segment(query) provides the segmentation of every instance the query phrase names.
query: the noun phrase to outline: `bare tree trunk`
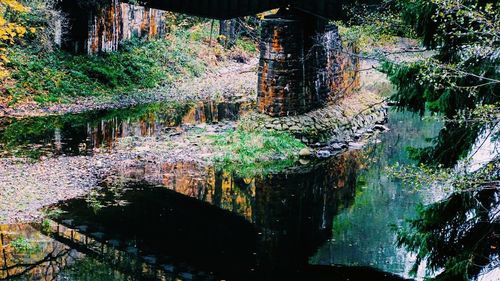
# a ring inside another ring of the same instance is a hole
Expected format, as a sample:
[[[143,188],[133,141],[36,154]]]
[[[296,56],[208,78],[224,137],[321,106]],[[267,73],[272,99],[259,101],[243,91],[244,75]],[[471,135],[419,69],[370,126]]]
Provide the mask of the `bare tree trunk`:
[[[237,32],[236,28],[237,24],[237,19],[231,19],[229,25],[229,32],[228,47],[232,47],[236,42],[237,38]]]
[[[227,41],[227,21],[225,20],[220,20],[219,23],[219,42],[223,45],[225,46],[225,44]]]
[[[219,42],[226,47],[229,48],[235,45],[238,35],[239,31],[237,27],[238,27],[238,23],[237,19],[232,19],[230,20],[221,20],[219,21],[220,25],[219,32]]]
[[[214,20],[212,19],[211,23],[210,34],[209,43],[209,47],[213,46],[212,45],[212,39],[214,24]]]

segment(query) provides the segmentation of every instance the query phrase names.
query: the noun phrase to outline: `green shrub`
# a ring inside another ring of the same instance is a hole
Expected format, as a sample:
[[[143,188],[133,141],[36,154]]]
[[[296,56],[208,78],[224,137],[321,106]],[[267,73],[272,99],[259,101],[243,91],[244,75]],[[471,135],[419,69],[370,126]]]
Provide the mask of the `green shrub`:
[[[242,39],[237,39],[236,44],[237,47],[239,47],[245,51],[245,52],[253,54],[257,53],[258,50],[257,47],[256,43],[248,39],[244,38]]]
[[[204,63],[197,57],[196,50],[199,45],[188,40],[188,33],[183,31],[177,33],[169,38],[150,41],[134,40],[124,43],[120,51],[97,56],[75,55],[62,51],[41,54],[26,48],[12,47],[8,49],[10,61],[8,66],[11,70],[11,76],[14,81],[13,85],[6,86],[7,94],[11,96],[12,103],[25,99],[30,99],[42,103],[47,102],[64,101],[64,97],[79,96],[96,96],[122,93],[140,88],[150,88],[163,84],[169,83],[181,77],[199,76],[204,70]]]

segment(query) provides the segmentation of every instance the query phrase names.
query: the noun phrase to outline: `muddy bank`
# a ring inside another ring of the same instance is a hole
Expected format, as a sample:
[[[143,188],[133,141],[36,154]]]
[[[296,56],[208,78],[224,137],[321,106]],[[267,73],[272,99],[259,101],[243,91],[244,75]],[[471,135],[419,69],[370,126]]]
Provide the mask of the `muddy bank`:
[[[124,177],[134,177],[123,172],[140,167],[159,167],[168,163],[188,163],[201,167],[213,165],[214,158],[222,152],[217,151],[213,145],[213,139],[209,136],[221,131],[234,129],[234,123],[225,122],[220,124],[191,126],[182,133],[164,134],[160,136],[150,137],[131,136],[120,139],[112,149],[95,150],[92,155],[82,156],[66,156],[42,157],[38,160],[26,158],[0,158],[0,214],[0,224],[7,224],[17,222],[29,222],[43,217],[42,208],[60,201],[84,195],[94,188],[99,188],[120,180]]]
[[[0,104],[0,117],[28,117],[67,114],[69,113],[74,114],[94,110],[102,110],[123,108],[145,104],[160,102],[177,102],[219,100],[224,100],[233,101],[241,99],[255,99],[256,92],[257,70],[258,59],[252,59],[245,63],[228,62],[214,70],[196,78],[181,80],[172,85],[164,86],[151,90],[140,90],[133,92],[115,96],[93,97],[69,97],[65,103],[55,103],[41,104],[33,102],[18,104],[11,106]]]

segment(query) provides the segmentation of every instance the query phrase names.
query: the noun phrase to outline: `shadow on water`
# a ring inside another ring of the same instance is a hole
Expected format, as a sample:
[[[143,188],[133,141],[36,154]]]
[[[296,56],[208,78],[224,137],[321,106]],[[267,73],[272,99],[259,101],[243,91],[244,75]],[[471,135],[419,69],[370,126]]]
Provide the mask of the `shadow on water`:
[[[352,204],[357,173],[361,161],[359,153],[355,152],[303,169],[290,171],[247,179],[218,172],[214,172],[215,178],[204,185],[205,190],[197,193],[175,191],[163,186],[138,181],[126,183],[118,187],[110,186],[86,198],[70,200],[57,206],[57,211],[64,211],[45,226],[45,231],[52,232],[52,240],[75,252],[69,261],[62,262],[60,267],[50,267],[50,261],[42,261],[31,274],[49,272],[57,278],[61,276],[79,276],[69,280],[98,280],[94,269],[98,265],[86,266],[81,262],[104,264],[106,269],[100,270],[114,275],[113,280],[144,280],[330,280],[335,276],[336,280],[360,280],[367,273],[389,280],[400,280],[387,274],[369,268],[311,266],[307,260],[331,235],[333,218],[341,210]],[[3,265],[11,268],[3,271],[1,276],[15,275],[25,269],[29,263],[16,256],[16,252],[8,252]],[[4,239],[12,242],[15,235],[6,235]],[[40,257],[45,257],[50,253],[43,249]],[[28,275],[22,275],[19,279],[30,280]],[[200,194],[205,194],[204,200],[200,200]]]
[[[186,280],[368,280],[404,280],[383,270],[404,276],[404,271],[394,265],[404,266],[404,260],[393,259],[394,264],[385,265],[385,261],[403,254],[393,245],[394,233],[388,232],[388,225],[404,218],[417,202],[425,201],[423,196],[414,196],[398,189],[384,174],[384,165],[399,161],[408,161],[403,151],[405,146],[421,143],[425,137],[437,133],[440,124],[424,124],[415,117],[399,113],[392,116],[391,131],[382,137],[382,143],[360,150],[348,152],[326,161],[293,168],[277,173],[246,178],[212,168],[201,168],[192,163],[163,163],[123,170],[121,177],[101,190],[83,198],[66,201],[51,209],[53,219],[35,227],[44,230],[45,236],[30,226],[12,226],[18,230],[3,230],[3,260],[0,264],[0,279],[20,273],[19,280]],[[23,243],[17,239],[24,237],[35,237],[34,241],[48,241],[30,253],[20,253]]]
[[[250,103],[218,103],[214,102],[182,103],[172,102],[170,103],[157,103],[137,106],[126,109],[100,110],[87,112],[79,114],[69,114],[57,116],[36,117],[19,119],[11,118],[0,118],[0,156],[19,155],[37,158],[41,156],[62,155],[86,155],[91,154],[97,149],[108,149],[113,148],[115,144],[120,138],[132,136],[157,136],[170,130],[174,131],[182,129],[179,127],[206,123],[210,124],[225,121],[234,121],[242,114],[248,111],[250,107]]]

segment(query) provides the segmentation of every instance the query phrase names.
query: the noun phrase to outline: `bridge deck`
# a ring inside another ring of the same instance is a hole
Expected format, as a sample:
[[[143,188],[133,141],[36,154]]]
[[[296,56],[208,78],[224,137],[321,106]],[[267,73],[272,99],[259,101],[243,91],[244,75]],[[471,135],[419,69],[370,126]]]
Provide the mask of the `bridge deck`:
[[[335,19],[339,17],[341,8],[342,0],[144,0],[141,4],[151,8],[183,13],[210,18],[221,19],[225,19],[257,14],[265,11],[290,5],[292,7],[317,16],[331,19]]]

